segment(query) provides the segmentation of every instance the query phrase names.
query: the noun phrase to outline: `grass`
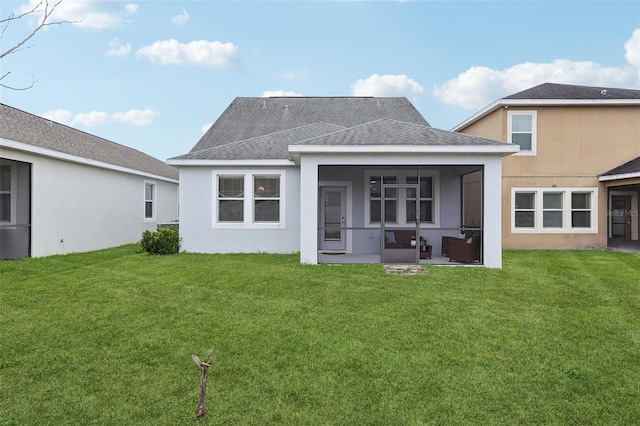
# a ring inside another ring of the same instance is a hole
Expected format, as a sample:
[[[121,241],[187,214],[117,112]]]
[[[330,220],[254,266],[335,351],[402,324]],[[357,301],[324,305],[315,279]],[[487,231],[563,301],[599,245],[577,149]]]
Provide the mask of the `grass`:
[[[640,254],[599,251],[505,251],[503,269],[431,267],[428,276],[387,276],[380,265],[300,266],[297,255],[201,255],[149,256],[131,245],[97,252],[0,263],[0,425],[46,424],[157,425],[195,424],[254,425],[277,424],[317,425],[522,424],[639,424],[640,404]],[[215,348],[209,375],[207,417],[195,420],[201,372],[191,358],[192,353],[204,358],[209,347]]]

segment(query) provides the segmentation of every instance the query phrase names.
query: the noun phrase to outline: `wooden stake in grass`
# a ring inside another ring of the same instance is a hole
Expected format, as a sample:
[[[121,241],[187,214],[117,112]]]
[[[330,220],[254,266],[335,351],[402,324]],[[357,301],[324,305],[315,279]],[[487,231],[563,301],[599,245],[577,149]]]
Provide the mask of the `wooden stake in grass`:
[[[206,361],[202,362],[197,355],[192,355],[192,358],[194,361],[201,369],[202,376],[201,377],[201,382],[200,397],[198,406],[196,416],[199,419],[203,418],[206,414],[205,404],[206,400],[207,371],[210,366],[210,361],[213,351],[213,347],[208,351]]]

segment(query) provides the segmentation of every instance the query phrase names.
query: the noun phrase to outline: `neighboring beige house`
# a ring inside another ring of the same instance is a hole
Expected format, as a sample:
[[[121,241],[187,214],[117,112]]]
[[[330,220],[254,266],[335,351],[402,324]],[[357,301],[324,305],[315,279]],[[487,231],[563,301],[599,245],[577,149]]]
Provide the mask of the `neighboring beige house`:
[[[570,248],[603,247],[628,244],[638,244],[639,234],[640,157],[640,90],[579,86],[546,83],[496,101],[456,127],[452,131],[520,144],[520,152],[503,158],[503,176],[502,231],[504,248]]]

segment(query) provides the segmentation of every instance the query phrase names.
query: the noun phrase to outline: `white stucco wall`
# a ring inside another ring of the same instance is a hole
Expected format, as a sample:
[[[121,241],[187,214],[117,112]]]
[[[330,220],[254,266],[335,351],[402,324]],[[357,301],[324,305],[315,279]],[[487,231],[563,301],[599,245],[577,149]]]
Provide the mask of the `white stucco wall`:
[[[263,173],[268,174],[275,169],[267,167],[243,167],[219,168],[190,166],[180,168],[180,235],[182,239],[182,250],[199,253],[254,253],[259,252],[282,253],[291,253],[299,251],[300,212],[299,208],[300,178],[299,169],[294,167],[277,167],[277,170],[284,173],[284,193],[280,200],[284,203],[284,226],[277,229],[261,229],[232,225],[221,229],[213,226],[214,195],[213,190],[214,173],[231,171],[235,174],[246,173]]]
[[[139,241],[143,230],[155,230],[158,222],[168,222],[178,219],[178,184],[152,177],[148,177],[50,158],[3,148],[1,157],[32,164],[31,212],[31,256],[36,257],[101,249]],[[156,220],[144,220],[144,181],[154,182],[156,186]]]

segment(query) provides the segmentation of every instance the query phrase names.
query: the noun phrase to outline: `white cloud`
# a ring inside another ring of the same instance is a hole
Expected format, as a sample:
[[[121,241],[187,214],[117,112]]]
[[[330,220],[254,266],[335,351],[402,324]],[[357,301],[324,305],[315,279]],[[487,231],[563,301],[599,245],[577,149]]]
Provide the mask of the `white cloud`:
[[[63,21],[68,21],[79,27],[101,29],[121,26],[130,22],[129,18],[136,13],[138,9],[138,5],[134,4],[128,4],[124,5],[120,2],[102,0],[96,1],[63,1],[59,3],[48,22]],[[41,20],[41,14],[44,9],[41,0],[29,0],[29,2],[18,9],[21,14],[37,8]]]
[[[125,112],[119,113],[114,113],[112,117],[114,121],[119,122],[123,122],[131,124],[138,126],[146,126],[150,125],[159,114],[158,112],[148,108],[143,110],[137,109],[132,109]]]
[[[279,90],[275,91],[267,91],[263,92],[262,97],[295,97],[302,96],[302,95],[295,92]]]
[[[175,24],[180,25],[184,25],[188,21],[189,17],[188,13],[184,8],[182,14],[177,15],[172,18],[172,22]]]
[[[200,129],[203,134],[206,133],[213,124],[215,122],[210,122],[201,126]]]
[[[296,72],[290,71],[282,73],[282,77],[288,80],[295,80],[303,78],[307,76],[308,75],[308,71],[304,70],[306,71],[300,71]]]
[[[68,110],[58,109],[41,114],[41,116],[50,120],[63,124],[71,126],[75,126],[79,125],[87,127],[117,122],[127,123],[138,126],[149,126],[159,114],[159,113],[151,109],[132,109],[125,112],[119,112],[111,114],[99,111],[93,111],[85,113],[77,113],[75,114]]]
[[[119,40],[116,38],[110,41],[110,47],[107,51],[106,54],[109,56],[124,57],[130,54],[132,49],[130,43],[121,44]]]
[[[360,79],[355,83],[351,84],[351,94],[354,96],[404,96],[414,101],[422,94],[424,90],[421,85],[414,80],[405,75],[381,75],[375,74],[365,79]]]
[[[472,67],[440,86],[435,87],[433,93],[442,102],[471,110],[479,109],[504,96],[515,93],[546,82],[595,86],[616,87],[638,87],[640,83],[640,29],[636,29],[632,37],[625,45],[626,52],[625,58],[629,65],[621,67],[605,67],[598,63],[589,61],[572,61],[561,59],[548,63],[522,63],[503,70],[496,70],[486,67]]]
[[[222,43],[218,41],[211,42],[203,40],[193,41],[185,44],[181,43],[174,39],[158,41],[137,51],[137,56],[142,57],[146,57],[150,60],[164,65],[195,65],[216,68],[227,68],[236,66],[238,62],[238,48],[232,43]]]

